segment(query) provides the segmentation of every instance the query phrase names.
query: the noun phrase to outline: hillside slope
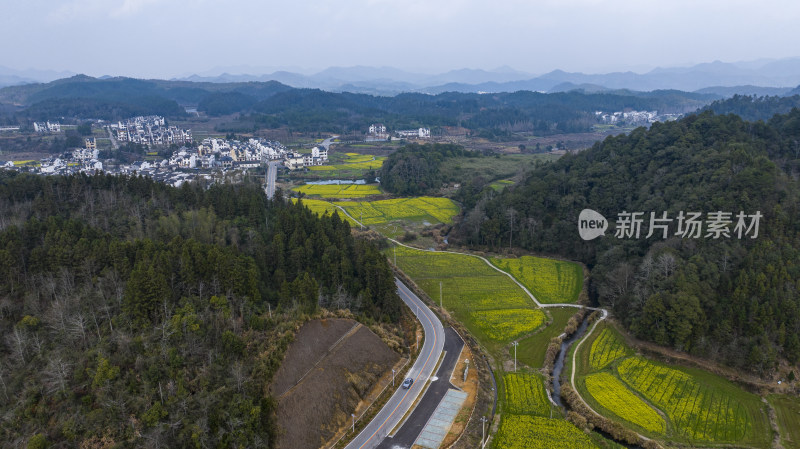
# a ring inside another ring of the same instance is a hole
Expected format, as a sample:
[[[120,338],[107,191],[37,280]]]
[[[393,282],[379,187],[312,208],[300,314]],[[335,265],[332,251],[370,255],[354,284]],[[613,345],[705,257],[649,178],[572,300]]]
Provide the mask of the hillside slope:
[[[490,192],[467,205],[459,236],[462,242],[496,249],[511,244],[538,252],[553,254],[584,261],[592,270],[589,287],[592,298],[609,309],[639,337],[767,376],[773,374],[782,358],[795,365],[800,359],[800,266],[796,262],[800,257],[800,189],[797,181],[800,170],[800,111],[794,109],[789,115],[776,116],[767,123],[749,123],[733,115],[717,116],[709,112],[608,139],[577,155],[567,155],[556,162],[533,171],[523,184],[497,193]],[[579,213],[586,208],[599,212],[610,222],[604,238],[582,241],[577,229]],[[629,232],[615,236],[622,213],[642,212],[640,234]],[[700,235],[679,227],[680,212],[699,212]],[[709,223],[716,212],[730,213],[725,235],[710,232]],[[648,237],[651,211],[658,218],[668,217],[666,237],[660,227]],[[758,236],[749,227],[755,214],[761,214]],[[737,231],[739,212],[746,214],[744,233]]]

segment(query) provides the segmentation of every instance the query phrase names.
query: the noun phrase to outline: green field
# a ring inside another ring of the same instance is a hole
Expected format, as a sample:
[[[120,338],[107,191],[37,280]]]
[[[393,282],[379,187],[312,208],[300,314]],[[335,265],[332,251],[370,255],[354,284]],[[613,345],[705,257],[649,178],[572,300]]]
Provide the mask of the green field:
[[[503,419],[492,446],[497,449],[593,449],[597,448],[588,435],[567,421],[559,419],[550,419],[538,416],[524,415],[504,415]]]
[[[581,347],[578,355],[578,375],[575,386],[581,394],[597,411],[646,435],[685,445],[712,444],[744,445],[754,447],[770,447],[771,432],[765,408],[759,397],[744,390],[723,378],[699,369],[667,365],[634,355],[632,349],[626,346],[617,331],[603,322]],[[664,427],[654,413],[658,411],[666,418]]]
[[[517,348],[517,357],[519,362],[534,368],[541,368],[543,365],[547,347],[551,339],[563,333],[569,319],[576,313],[578,309],[567,307],[559,307],[557,308],[548,308],[547,311],[552,317],[552,323],[540,332],[519,341],[519,345]]]
[[[443,179],[448,182],[463,182],[474,179],[479,176],[490,181],[511,178],[534,169],[537,163],[553,161],[561,156],[548,154],[506,154],[495,157],[456,157],[443,160],[440,169]]]
[[[511,185],[515,184],[514,181],[508,180],[500,180],[490,183],[490,187],[496,191],[500,191],[507,187],[511,186]]]
[[[386,158],[372,155],[363,155],[355,153],[346,153],[343,155],[336,153],[338,157],[331,156],[331,165],[314,166],[310,167],[310,171],[342,171],[365,170],[376,170],[381,168]]]
[[[352,217],[370,227],[374,227],[383,234],[392,237],[396,237],[403,234],[405,228],[435,225],[440,223],[453,224],[453,217],[459,213],[459,207],[448,198],[418,197],[375,201],[365,201],[357,202],[345,201],[336,203],[347,211]]]
[[[785,395],[769,395],[768,399],[775,410],[780,431],[782,442],[786,449],[795,449],[800,448],[800,400],[797,396]]]
[[[540,303],[548,304],[567,303],[575,303],[578,299],[583,286],[583,271],[581,266],[576,263],[529,256],[524,256],[513,259],[490,258],[490,261],[496,266],[512,275],[529,290]]]
[[[307,184],[291,189],[294,191],[300,192],[310,196],[314,196],[324,198],[361,198],[381,194],[382,192],[377,184],[360,185],[356,184],[333,184],[325,185]]]
[[[442,297],[444,307],[460,321],[465,324],[472,334],[491,348],[498,349],[513,340],[533,331],[544,322],[545,316],[515,283],[506,276],[493,269],[480,259],[465,255],[424,251],[400,247],[395,248],[397,265],[408,275],[433,299],[438,302],[439,296],[439,283],[442,283]],[[508,319],[514,315],[522,316],[526,319]],[[390,258],[395,254],[389,252]]]

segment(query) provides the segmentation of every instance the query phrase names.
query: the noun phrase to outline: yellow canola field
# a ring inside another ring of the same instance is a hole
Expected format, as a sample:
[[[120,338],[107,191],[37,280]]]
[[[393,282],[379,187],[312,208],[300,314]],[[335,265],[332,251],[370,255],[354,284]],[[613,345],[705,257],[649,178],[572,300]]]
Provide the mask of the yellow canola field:
[[[527,308],[523,309],[506,309],[477,311],[472,314],[475,321],[484,331],[488,337],[494,340],[503,341],[514,339],[533,332],[545,322],[546,318],[543,312],[539,309],[534,309]]]
[[[416,198],[404,198],[366,202],[368,201],[356,202],[344,201],[336,204],[346,209],[354,218],[361,220],[362,216],[364,225],[377,225],[391,222],[397,220],[410,220],[422,222],[426,221],[432,224],[442,223],[453,224],[453,217],[459,213],[459,208],[454,202],[446,198],[418,197]]]
[[[713,441],[718,440],[726,441],[742,439],[751,425],[745,409],[728,395],[722,394],[699,383],[689,374],[679,370],[655,364],[641,357],[632,357],[623,361],[618,367],[619,375],[625,382],[666,413],[678,433],[693,440]]]
[[[596,449],[597,447],[584,432],[565,420],[555,419],[526,415],[505,415],[495,438],[494,448],[511,449]]]
[[[490,261],[496,266],[512,275],[529,290],[542,303],[550,304],[561,303],[574,303],[578,300],[583,284],[583,271],[581,266],[576,263],[529,256],[524,256],[517,258],[491,258]]]
[[[607,371],[588,376],[585,381],[587,389],[592,397],[603,407],[625,420],[641,427],[651,432],[662,434],[666,433],[666,422],[655,410],[634,394],[618,379]]]
[[[374,184],[364,185],[366,184],[343,184],[339,185],[335,184],[322,185],[310,184],[306,184],[292,189],[292,190],[303,193],[309,196],[318,196],[324,198],[360,198],[372,195],[378,195],[382,193],[378,185]]]
[[[590,364],[593,371],[598,371],[604,368],[616,360],[626,356],[628,353],[625,346],[618,338],[613,331],[606,328],[600,334],[594,341],[591,348],[590,357]]]
[[[549,416],[551,409],[545,390],[542,378],[538,375],[531,373],[520,372],[518,373],[508,373],[503,376],[505,386],[505,390],[507,413],[516,414],[529,414],[543,416]]]

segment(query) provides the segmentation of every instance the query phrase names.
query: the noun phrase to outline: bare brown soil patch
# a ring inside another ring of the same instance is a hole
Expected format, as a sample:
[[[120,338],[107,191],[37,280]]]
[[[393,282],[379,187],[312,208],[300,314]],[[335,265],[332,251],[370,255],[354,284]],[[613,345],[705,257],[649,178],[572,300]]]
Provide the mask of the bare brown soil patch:
[[[271,390],[278,399],[278,425],[281,431],[278,443],[278,448],[306,449],[317,448],[333,437],[337,430],[349,423],[358,405],[373,392],[381,378],[391,377],[391,369],[401,357],[389,348],[380,338],[367,328],[352,320],[330,319],[310,321],[300,329],[273,381]]]

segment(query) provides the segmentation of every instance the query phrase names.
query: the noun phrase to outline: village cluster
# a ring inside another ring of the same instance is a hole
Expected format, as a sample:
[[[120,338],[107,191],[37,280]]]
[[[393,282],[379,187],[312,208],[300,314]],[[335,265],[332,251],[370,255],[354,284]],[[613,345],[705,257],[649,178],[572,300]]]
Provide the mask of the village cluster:
[[[657,111],[637,111],[619,111],[611,113],[607,113],[602,111],[595,111],[595,115],[603,124],[623,126],[641,126],[651,124],[657,121],[665,122],[675,120],[681,115],[677,114],[663,114],[659,115]]]
[[[168,157],[159,159],[154,151],[136,162],[124,164],[111,160],[101,160],[95,137],[84,138],[84,147],[56,156],[35,161],[13,162],[0,162],[0,168],[50,175],[65,175],[83,172],[92,173],[100,171],[115,174],[140,174],[177,186],[199,175],[199,170],[259,168],[269,161],[277,161],[289,169],[294,170],[326,163],[328,159],[327,149],[321,146],[312,148],[310,153],[291,151],[278,141],[262,139],[235,140],[208,138],[199,143],[196,147],[191,145],[191,130],[182,130],[172,126],[166,126],[162,116],[134,117],[108,126],[118,141],[136,143],[149,147],[162,147],[172,144],[184,144]],[[60,132],[60,124],[48,122],[36,125],[37,132]]]

